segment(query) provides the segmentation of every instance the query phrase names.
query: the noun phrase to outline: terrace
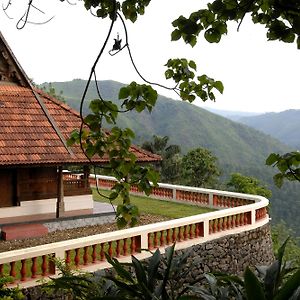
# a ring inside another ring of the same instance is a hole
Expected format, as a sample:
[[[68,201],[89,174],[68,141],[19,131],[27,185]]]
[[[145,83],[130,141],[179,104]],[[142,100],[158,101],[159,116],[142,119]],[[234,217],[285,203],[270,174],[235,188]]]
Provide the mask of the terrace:
[[[176,249],[184,249],[198,244],[202,244],[225,236],[237,234],[262,227],[270,221],[267,212],[268,200],[264,197],[223,191],[164,184],[160,184],[152,192],[151,197],[162,200],[189,204],[214,209],[214,211],[182,218],[121,230],[99,234],[81,238],[7,252],[0,253],[0,273],[10,275],[15,279],[12,285],[18,284],[22,287],[36,286],[41,278],[47,279],[49,275],[54,276],[59,276],[58,271],[50,257],[64,260],[66,264],[90,272],[110,267],[105,258],[105,252],[112,257],[116,257],[122,262],[128,262],[133,254],[140,259],[144,259],[150,256],[149,251],[158,248],[163,252],[166,247],[176,241]],[[102,189],[109,189],[114,183],[114,178],[99,175],[90,177],[91,186],[97,184]],[[131,194],[141,194],[134,186]]]

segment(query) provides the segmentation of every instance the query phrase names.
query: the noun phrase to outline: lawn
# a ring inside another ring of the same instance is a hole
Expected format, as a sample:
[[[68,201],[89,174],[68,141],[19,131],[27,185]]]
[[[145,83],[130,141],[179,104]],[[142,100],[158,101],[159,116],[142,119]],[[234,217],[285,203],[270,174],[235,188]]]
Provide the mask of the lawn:
[[[154,199],[149,197],[143,196],[131,196],[131,202],[136,205],[137,205],[141,213],[145,213],[155,215],[159,215],[171,218],[178,218],[185,217],[208,212],[213,211],[213,209],[205,208],[194,205],[184,204]],[[96,189],[93,189],[93,195],[95,201],[110,203],[106,198],[102,197],[97,193]],[[121,203],[121,199],[118,198],[112,202],[115,206]],[[105,195],[109,195],[109,191],[99,191]]]

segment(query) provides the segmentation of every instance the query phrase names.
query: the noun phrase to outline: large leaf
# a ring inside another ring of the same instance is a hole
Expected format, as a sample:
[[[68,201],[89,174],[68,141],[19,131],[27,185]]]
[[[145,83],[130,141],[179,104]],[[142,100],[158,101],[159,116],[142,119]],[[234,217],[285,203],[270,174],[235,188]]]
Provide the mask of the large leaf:
[[[113,258],[111,258],[106,252],[105,255],[108,262],[112,265],[115,270],[120,277],[132,283],[134,283],[135,282],[130,272],[127,271],[117,259]]]
[[[155,286],[158,269],[161,258],[161,255],[159,249],[157,249],[154,253],[149,261],[148,272],[148,280],[147,285],[149,289],[149,290],[153,291]]]
[[[251,271],[249,267],[247,267],[245,272],[244,275],[244,279],[246,292],[247,298],[249,300],[264,300],[266,299],[264,294],[262,286],[260,282],[253,272]]]
[[[275,300],[286,300],[290,298],[296,291],[298,292],[299,287],[300,289],[300,269],[297,269],[299,270],[288,279],[288,280],[278,292],[274,299]]]
[[[143,265],[142,264],[136,257],[132,256],[132,264],[135,270],[136,277],[139,285],[143,290],[144,293],[150,294],[148,289],[147,288],[146,283],[147,285],[147,279],[145,270]]]

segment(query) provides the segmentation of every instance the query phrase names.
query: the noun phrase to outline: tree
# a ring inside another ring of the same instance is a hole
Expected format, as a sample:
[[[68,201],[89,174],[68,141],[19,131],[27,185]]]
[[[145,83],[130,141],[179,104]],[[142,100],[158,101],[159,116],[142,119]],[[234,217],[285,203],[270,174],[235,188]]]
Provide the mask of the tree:
[[[217,165],[217,159],[208,149],[202,148],[197,148],[190,151],[183,157],[182,162],[182,179],[185,184],[190,186],[201,187],[214,187],[217,182],[217,178],[220,174],[220,171]]]
[[[42,86],[41,89],[45,92],[52,97],[57,99],[64,103],[66,103],[65,99],[63,95],[63,91],[61,90],[58,95],[55,89],[52,85],[53,84],[49,83],[48,86]]]
[[[268,188],[261,184],[259,180],[253,177],[244,176],[238,173],[232,173],[230,179],[226,185],[229,188],[233,191],[236,192],[249,194],[260,195],[269,198],[272,196],[272,193]]]
[[[162,158],[161,168],[160,173],[161,177],[160,179],[162,182],[173,183],[177,182],[180,174],[181,165],[180,146],[176,145],[168,145],[169,136],[160,137],[162,136],[153,135],[153,141],[147,141],[142,144],[142,148],[153,153],[160,155]]]
[[[291,181],[296,181],[300,182],[300,152],[298,151],[294,151],[292,152],[286,153],[282,155],[275,153],[271,153],[268,157],[266,161],[266,164],[270,166],[277,167],[277,168],[279,172],[273,176],[274,181],[276,185],[280,188],[282,185],[285,179]]]
[[[129,129],[122,129],[114,126],[109,136],[103,128],[103,120],[111,124],[115,124],[118,114],[133,110],[140,112],[147,109],[150,113],[156,103],[157,93],[151,86],[165,87],[160,84],[147,81],[141,74],[135,65],[128,42],[128,34],[125,20],[136,21],[145,11],[151,0],[126,0],[122,1],[110,0],[83,0],[86,10],[92,10],[95,15],[102,19],[109,18],[111,23],[106,39],[92,67],[87,85],[83,93],[80,110],[82,121],[82,127],[71,135],[70,144],[78,142],[86,155],[90,160],[94,155],[102,156],[106,153],[111,161],[109,165],[118,181],[109,197],[113,201],[119,194],[123,200],[123,204],[118,206],[117,215],[118,225],[123,226],[130,221],[132,225],[137,221],[138,209],[130,204],[129,189],[131,184],[135,184],[147,193],[151,191],[150,180],[156,183],[156,175],[148,168],[139,167],[135,165],[136,158],[129,151],[129,146],[135,134]],[[289,43],[295,42],[300,49],[300,5],[299,0],[216,0],[207,4],[207,8],[192,13],[188,18],[181,16],[172,23],[174,30],[171,35],[173,41],[183,39],[185,43],[194,46],[197,42],[197,38],[203,31],[205,40],[211,43],[218,43],[223,35],[227,33],[227,23],[231,21],[238,21],[240,27],[245,16],[251,14],[253,23],[262,24],[267,28],[267,39],[272,40],[278,40]],[[119,91],[120,107],[102,98],[101,91],[98,86],[99,99],[92,100],[90,107],[92,113],[83,118],[82,111],[83,103],[86,97],[87,91],[92,78],[96,79],[95,68],[106,47],[116,20],[121,21],[124,28],[125,36],[124,46],[121,45],[121,40],[117,38],[110,54],[115,55],[124,49],[128,50],[130,59],[136,71],[145,84],[138,84],[134,81]],[[174,58],[168,60],[166,64],[165,77],[173,81],[175,86],[166,88],[175,92],[184,100],[191,102],[197,97],[203,100],[215,100],[215,90],[223,94],[223,85],[220,81],[216,81],[205,74],[196,76],[197,64],[191,60]],[[33,1],[29,1],[27,10],[17,23],[17,28],[24,28],[28,20],[31,8],[39,9],[33,5]],[[14,0],[10,0],[8,5],[3,7],[5,12]]]

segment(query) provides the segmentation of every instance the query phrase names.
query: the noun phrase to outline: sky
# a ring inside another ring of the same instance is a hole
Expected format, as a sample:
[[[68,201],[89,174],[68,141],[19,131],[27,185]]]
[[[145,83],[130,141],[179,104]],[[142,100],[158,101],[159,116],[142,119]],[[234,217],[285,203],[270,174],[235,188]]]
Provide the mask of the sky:
[[[216,102],[196,100],[195,105],[217,109],[250,112],[277,112],[289,109],[300,109],[300,75],[300,51],[296,49],[296,45],[279,42],[267,42],[266,31],[261,25],[255,25],[246,18],[238,31],[236,22],[230,25],[228,35],[222,38],[220,44],[210,44],[200,35],[197,45],[193,48],[181,41],[171,42],[170,35],[173,29],[171,22],[182,14],[187,17],[192,12],[199,9],[199,1],[191,0],[187,1],[171,0],[152,0],[145,13],[136,23],[126,22],[129,38],[129,43],[135,63],[140,72],[147,80],[172,87],[174,83],[164,78],[165,64],[169,58],[183,58],[192,59],[198,64],[197,75],[205,74],[217,80],[221,80],[225,87],[223,96],[216,92]],[[37,23],[53,18],[50,22],[42,25],[27,24],[23,29],[19,30],[15,27],[25,10],[27,0],[13,0],[7,12],[8,18],[4,12],[0,11],[0,29],[27,75],[37,83],[60,81],[68,81],[74,79],[88,79],[91,68],[108,32],[110,21],[97,18],[84,9],[82,1],[72,0],[73,5],[57,0],[34,0],[34,5],[45,13],[32,9],[29,16],[29,21]],[[124,42],[124,32],[120,21],[116,21],[112,35],[96,69],[98,81],[109,79],[125,83],[135,81],[143,83],[134,70],[132,66],[126,49],[112,57],[108,54],[118,33]],[[157,90],[161,94],[178,100],[176,93],[163,89]],[[9,0],[0,0],[4,8]]]

